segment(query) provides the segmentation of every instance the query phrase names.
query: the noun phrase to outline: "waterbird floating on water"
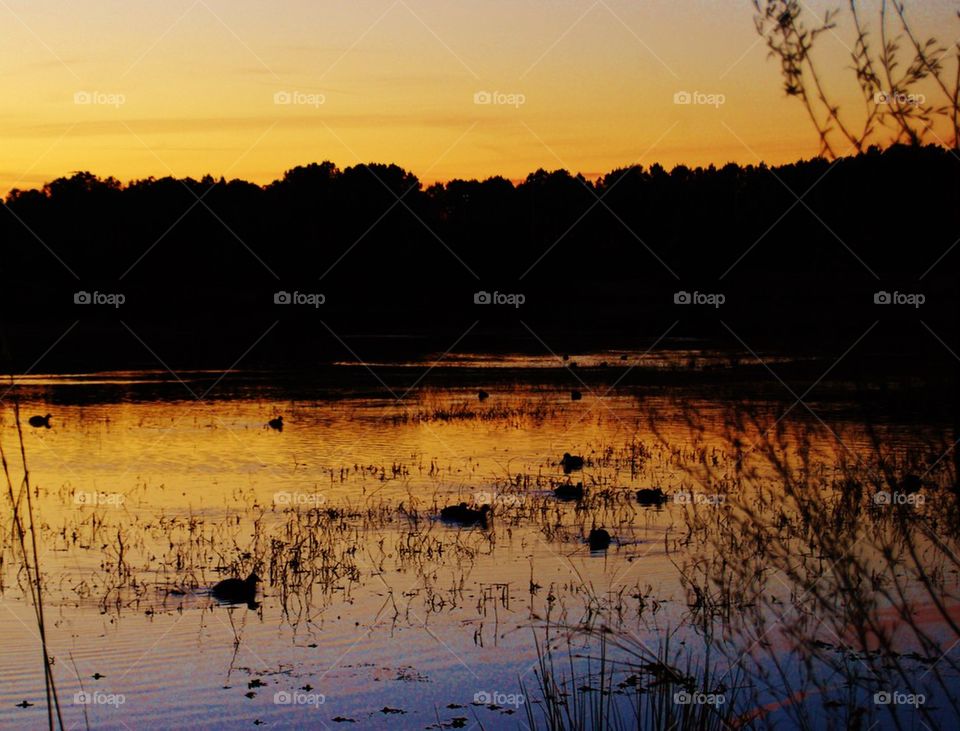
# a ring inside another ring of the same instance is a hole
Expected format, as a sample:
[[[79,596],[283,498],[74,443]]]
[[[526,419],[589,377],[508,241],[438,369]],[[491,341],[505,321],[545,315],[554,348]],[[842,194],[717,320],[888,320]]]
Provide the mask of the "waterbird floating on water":
[[[919,492],[923,485],[922,479],[918,476],[914,474],[906,474],[901,481],[899,487],[904,493],[912,494]]]
[[[573,471],[582,469],[584,465],[584,458],[581,456],[574,456],[569,453],[564,453],[561,462],[564,472],[568,474]]]
[[[218,601],[230,604],[246,603],[252,609],[256,608],[255,598],[259,577],[254,573],[252,573],[244,580],[234,578],[226,579],[219,582],[212,588],[211,593]]]
[[[273,429],[282,432],[283,428],[283,419],[282,415],[272,419],[268,422],[268,426]]]
[[[609,546],[611,542],[611,537],[608,531],[602,528],[598,529],[595,528],[591,530],[588,539],[588,543],[592,551],[599,551],[606,550]]]
[[[478,393],[478,400],[483,401],[489,398],[490,394],[484,390],[480,390]]]
[[[636,496],[639,503],[646,506],[657,505],[667,502],[668,496],[659,488],[643,488],[637,491]]]
[[[36,415],[30,417],[28,421],[29,425],[36,428],[40,428],[43,427],[49,429],[51,428],[50,420],[52,415],[48,413],[44,416]]]
[[[582,482],[578,482],[576,485],[564,484],[558,486],[553,490],[555,498],[562,500],[581,500],[584,495],[584,487]]]
[[[484,505],[477,509],[468,508],[467,503],[463,502],[458,505],[444,507],[441,511],[441,519],[448,522],[455,523],[466,526],[480,524],[486,527],[491,508],[489,505]]]
[[[581,392],[577,390],[573,390],[572,392],[571,390],[571,400],[576,401],[578,401],[582,399],[582,394]]]

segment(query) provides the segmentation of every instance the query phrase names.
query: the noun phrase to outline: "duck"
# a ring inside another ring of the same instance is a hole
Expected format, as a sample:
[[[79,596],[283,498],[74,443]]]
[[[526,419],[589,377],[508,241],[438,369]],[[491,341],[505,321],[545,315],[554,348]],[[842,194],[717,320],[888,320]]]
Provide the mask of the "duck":
[[[602,528],[593,528],[588,537],[588,541],[591,551],[603,551],[607,549],[611,542],[611,537],[608,531]]]
[[[637,491],[636,496],[638,502],[643,506],[659,505],[667,502],[668,496],[659,488],[643,488]]]
[[[284,424],[282,415],[273,418],[268,422],[268,426],[272,429],[282,432]]]
[[[490,395],[489,393],[483,390],[479,390],[478,394],[478,398],[480,401],[484,401],[488,399]]]
[[[902,479],[899,485],[899,489],[905,493],[912,494],[919,492],[923,486],[923,482],[921,478],[915,474],[907,474]]]
[[[564,453],[561,462],[565,473],[569,474],[570,472],[583,469],[584,465],[584,458],[581,456],[574,456],[569,453]]]
[[[582,400],[582,393],[578,390],[572,390],[571,393],[571,400],[576,401]]]
[[[463,502],[458,505],[444,507],[441,511],[440,517],[444,521],[461,525],[467,526],[479,524],[485,527],[488,522],[488,518],[491,511],[490,505],[484,505],[477,509],[473,509],[468,507],[467,503]]]
[[[28,421],[29,425],[36,428],[44,428],[51,429],[50,419],[53,416],[49,413],[44,416],[36,415],[30,417]]]
[[[219,582],[212,588],[211,593],[218,601],[229,604],[236,604],[245,603],[253,610],[257,605],[255,601],[257,586],[260,580],[256,573],[252,573],[244,580],[234,578],[226,579]]]
[[[584,487],[582,482],[579,482],[575,485],[567,484],[563,484],[556,487],[553,492],[556,498],[562,500],[581,500],[584,495]]]

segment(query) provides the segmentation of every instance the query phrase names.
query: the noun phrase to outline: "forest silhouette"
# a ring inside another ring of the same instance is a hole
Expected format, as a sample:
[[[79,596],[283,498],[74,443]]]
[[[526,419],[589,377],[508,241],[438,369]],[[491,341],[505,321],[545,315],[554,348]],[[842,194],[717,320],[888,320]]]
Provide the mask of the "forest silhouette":
[[[305,165],[264,186],[240,180],[152,178],[125,183],[79,171],[35,189],[10,191],[0,221],[4,324],[12,359],[26,366],[72,323],[80,323],[70,335],[91,345],[74,351],[116,366],[147,354],[129,331],[147,332],[172,360],[228,358],[278,320],[266,349],[278,359],[326,356],[333,332],[349,337],[430,334],[439,347],[479,321],[474,335],[505,348],[530,329],[550,340],[618,341],[655,336],[678,319],[686,336],[710,336],[722,331],[719,320],[737,322],[754,337],[773,342],[788,336],[794,348],[808,335],[824,346],[850,339],[834,327],[839,312],[852,329],[876,319],[937,323],[954,331],[960,228],[960,159],[942,146],[895,146],[829,162],[818,158],[783,166],[624,167],[592,180],[561,170],[538,170],[517,184],[500,177],[426,185],[397,165],[359,165],[342,169],[330,162]],[[874,305],[877,291],[924,293],[923,308]],[[722,307],[676,304],[676,292],[722,293]],[[477,304],[477,292],[523,294],[523,305]],[[323,304],[278,304],[277,293],[322,294]],[[122,294],[123,305],[78,302],[76,293]]]

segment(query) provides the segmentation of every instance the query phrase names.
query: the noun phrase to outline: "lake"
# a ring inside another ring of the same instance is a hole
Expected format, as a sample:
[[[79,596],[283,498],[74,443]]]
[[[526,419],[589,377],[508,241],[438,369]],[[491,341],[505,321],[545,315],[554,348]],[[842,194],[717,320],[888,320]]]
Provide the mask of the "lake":
[[[10,467],[11,491],[26,511],[14,398],[26,417],[51,413],[50,428],[23,426],[48,646],[66,728],[552,728],[587,727],[756,727],[815,719],[814,725],[862,723],[862,728],[934,727],[956,721],[958,586],[950,427],[915,415],[860,416],[855,384],[834,383],[832,399],[798,404],[777,383],[696,387],[698,374],[732,368],[727,355],[680,349],[651,356],[623,351],[571,355],[577,366],[522,354],[466,354],[444,362],[334,364],[317,373],[136,371],[21,376],[5,395],[1,439]],[[0,679],[0,726],[43,729],[47,723],[39,632],[7,495],[4,499]],[[255,603],[227,605],[210,594],[214,583],[253,572],[261,578]],[[441,507],[492,505],[487,523],[464,526],[438,520]],[[592,551],[586,537],[596,528],[610,533],[610,547]],[[581,499],[559,499],[555,488],[583,483]],[[584,457],[583,468],[564,472],[563,453]],[[657,488],[665,498],[638,501],[637,490]],[[267,423],[282,414],[282,431]]]

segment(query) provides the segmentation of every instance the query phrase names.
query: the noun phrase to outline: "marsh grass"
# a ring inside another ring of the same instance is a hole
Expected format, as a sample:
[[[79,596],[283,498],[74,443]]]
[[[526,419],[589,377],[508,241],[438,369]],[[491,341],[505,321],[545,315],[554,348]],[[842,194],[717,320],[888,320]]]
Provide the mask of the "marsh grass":
[[[53,659],[48,648],[46,623],[44,609],[44,586],[41,573],[37,537],[37,528],[33,505],[33,500],[18,400],[14,400],[14,421],[17,431],[23,474],[19,484],[19,489],[15,490],[6,451],[0,438],[0,456],[12,511],[13,529],[20,551],[21,567],[26,576],[41,646],[48,726],[51,731],[55,728],[54,720],[60,728],[64,727],[53,669]],[[24,502],[26,507],[25,516],[23,510]],[[27,539],[29,535],[29,548]]]
[[[708,731],[733,727],[738,699],[737,674],[719,673],[712,667],[709,644],[698,658],[692,650],[685,648],[678,652],[671,649],[672,632],[662,632],[655,650],[629,634],[603,626],[560,627],[548,624],[544,627],[542,640],[535,634],[536,658],[534,695],[527,695],[530,689],[521,683],[527,698],[526,715],[529,728],[551,731],[583,731],[604,729],[658,731],[662,729],[700,729]],[[724,699],[719,703],[684,702],[692,698]],[[597,654],[590,654],[591,640]],[[551,638],[559,634],[559,641]]]
[[[703,547],[696,558],[685,556],[680,575],[695,597],[702,625],[721,621],[738,646],[756,649],[738,659],[754,686],[784,700],[781,711],[798,727],[868,727],[883,720],[899,728],[907,722],[906,710],[874,702],[874,693],[898,691],[925,696],[914,716],[931,728],[942,726],[945,718],[960,719],[956,690],[960,681],[960,664],[949,652],[960,638],[956,609],[960,604],[956,578],[960,570],[960,526],[951,451],[952,438],[903,445],[868,423],[856,434],[811,424],[797,433],[740,409],[731,409],[724,438],[727,452],[735,457],[733,465],[686,464],[694,481],[718,483],[732,466],[738,480],[724,509],[692,509],[686,512],[687,529]],[[917,494],[903,491],[905,475],[920,474],[924,486]],[[690,413],[691,444],[704,436],[696,414]],[[820,447],[835,442],[835,460],[826,460]]]

